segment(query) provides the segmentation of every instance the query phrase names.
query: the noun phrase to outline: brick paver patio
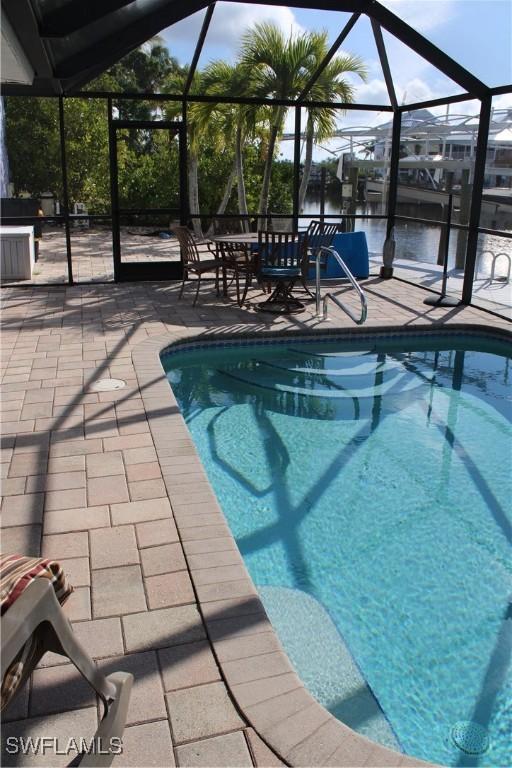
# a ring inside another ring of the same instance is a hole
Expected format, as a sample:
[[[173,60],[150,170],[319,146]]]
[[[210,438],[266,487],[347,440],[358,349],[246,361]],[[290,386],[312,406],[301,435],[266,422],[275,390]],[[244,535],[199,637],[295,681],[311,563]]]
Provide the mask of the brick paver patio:
[[[108,227],[95,225],[90,228],[71,228],[71,237],[73,278],[76,283],[107,282],[114,280],[112,234]],[[46,228],[40,243],[39,259],[35,266],[31,280],[13,282],[17,285],[40,284],[67,284],[68,276],[65,233],[63,228]],[[146,228],[149,232],[143,234],[145,228],[127,228],[121,229],[121,250],[123,262],[179,260],[180,256],[174,239],[162,239],[158,237],[154,228]],[[473,300],[476,305],[496,312],[512,320],[512,285],[510,281],[490,280],[490,258],[487,250],[487,260],[480,260],[473,288]],[[394,262],[395,276],[440,292],[442,280],[442,267],[409,258],[396,258]],[[463,270],[449,269],[448,292],[458,297],[462,296]],[[378,274],[381,261],[381,253],[370,253],[370,271]],[[502,258],[497,267],[497,275],[505,275],[507,262]]]
[[[87,228],[71,228],[71,243],[73,278],[76,283],[114,281],[112,231],[104,226]],[[39,246],[39,257],[34,267],[31,280],[16,280],[11,282],[17,284],[64,284],[68,282],[67,252],[64,227],[45,227]],[[121,254],[124,262],[179,260],[180,256],[174,240],[162,239],[155,235],[143,234],[144,228],[122,228],[121,233]]]
[[[371,754],[358,752],[358,745],[329,754],[328,722],[299,719],[293,695],[286,698],[290,710],[277,713],[271,699],[297,687],[296,677],[280,666],[282,655],[264,616],[257,616],[261,634],[244,637],[249,646],[257,636],[260,650],[240,654],[240,627],[236,625],[237,589],[241,576],[238,554],[225,524],[201,504],[212,497],[207,482],[197,483],[201,468],[187,436],[157,433],[159,420],[169,416],[150,380],[140,374],[141,362],[157,352],[146,351],[146,342],[169,335],[169,340],[201,334],[351,328],[351,321],[332,306],[328,323],[320,323],[310,311],[287,318],[270,318],[217,296],[206,286],[195,309],[191,305],[192,289],[188,288],[183,301],[177,302],[177,284],[146,284],[12,288],[3,290],[2,381],[2,550],[54,557],[62,562],[76,588],[66,607],[78,638],[104,669],[132,671],[135,679],[122,755],[114,759],[117,766],[273,766],[283,764],[257,735],[253,723],[277,718],[276,735],[291,734],[288,762],[294,763],[294,731],[321,732],[309,764],[338,765],[373,765]],[[97,702],[72,665],[49,654],[4,717],[4,735],[89,736],[96,729]],[[510,323],[472,308],[435,309],[422,303],[426,293],[407,284],[371,278],[365,282],[369,304],[368,327],[471,323],[510,330]],[[66,765],[70,758],[48,754],[44,758],[4,756],[4,764]],[[245,683],[258,677],[257,653],[274,657],[275,668],[259,687]],[[128,386],[114,392],[95,392],[90,385],[107,376],[124,380]],[[223,621],[216,621],[218,607],[224,606]],[[262,300],[255,290],[249,301]],[[190,513],[200,514],[191,525]]]

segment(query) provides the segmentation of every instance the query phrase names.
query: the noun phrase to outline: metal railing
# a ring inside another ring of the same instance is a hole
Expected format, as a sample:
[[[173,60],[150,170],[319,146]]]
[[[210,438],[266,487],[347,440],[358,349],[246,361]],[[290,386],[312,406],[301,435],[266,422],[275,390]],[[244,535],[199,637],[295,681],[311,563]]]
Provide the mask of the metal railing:
[[[361,313],[358,319],[348,307],[344,304],[332,293],[326,293],[323,298],[323,320],[327,318],[328,309],[327,309],[329,298],[341,309],[358,325],[362,325],[367,320],[367,300],[363,291],[357,282],[354,276],[337,251],[331,247],[322,246],[317,250],[315,259],[316,263],[316,315],[320,316],[320,307],[322,300],[320,292],[320,261],[322,252],[326,252],[332,256],[344,270],[345,274],[352,286],[356,291],[361,301]]]
[[[489,283],[497,282],[506,283],[510,282],[512,267],[512,258],[508,253],[504,252],[495,253],[490,250],[484,250],[477,257],[477,263],[475,275],[475,280],[478,279],[481,266],[482,258],[486,255],[491,255],[491,270],[489,279]],[[507,260],[508,266],[506,275],[495,275],[496,263],[502,256]]]

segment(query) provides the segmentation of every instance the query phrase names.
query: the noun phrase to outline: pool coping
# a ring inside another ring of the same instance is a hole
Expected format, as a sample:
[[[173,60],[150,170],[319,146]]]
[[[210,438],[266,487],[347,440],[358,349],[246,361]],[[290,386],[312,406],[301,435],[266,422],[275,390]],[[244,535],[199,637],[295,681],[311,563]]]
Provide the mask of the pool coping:
[[[161,362],[161,355],[171,350],[182,351],[184,347],[229,346],[254,342],[274,343],[281,340],[397,338],[407,336],[423,337],[445,335],[477,336],[512,342],[512,332],[474,323],[452,323],[444,325],[384,326],[380,327],[301,331],[231,332],[188,329],[151,337],[133,348],[132,358],[144,407],[197,601],[208,638],[229,692],[243,717],[282,761],[292,766],[426,766],[427,762],[387,748],[357,733],[339,721],[312,697],[296,674],[267,616],[206,473]],[[229,552],[227,563],[205,568],[204,564],[194,568],[193,554]],[[185,485],[182,471],[185,463],[190,470]],[[181,472],[173,471],[177,464]]]

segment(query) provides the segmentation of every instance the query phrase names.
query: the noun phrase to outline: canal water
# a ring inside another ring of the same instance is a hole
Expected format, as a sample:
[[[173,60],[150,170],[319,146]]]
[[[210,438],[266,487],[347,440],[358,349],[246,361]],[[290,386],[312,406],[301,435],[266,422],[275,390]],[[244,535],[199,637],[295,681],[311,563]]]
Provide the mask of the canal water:
[[[399,221],[395,228],[396,249],[395,258],[433,264],[437,263],[441,229],[439,225]],[[478,277],[489,278],[494,254],[506,253],[512,260],[512,239],[492,235],[482,234],[479,239],[478,251],[479,257]],[[355,219],[355,230],[365,230],[370,256],[381,256],[386,233],[386,219]],[[429,219],[440,218],[440,206],[425,205],[419,207],[398,203],[397,213],[406,216],[418,216]],[[312,218],[301,219],[300,226],[305,228],[312,219],[318,219],[320,211],[320,194],[311,194],[306,198],[304,212]],[[465,237],[465,233],[452,227],[450,235],[448,268],[453,269],[456,264],[457,242],[459,237]],[[331,193],[326,193],[325,202],[325,215],[340,215],[342,211],[341,200]],[[381,201],[359,204],[355,213],[359,215],[376,215],[382,212]],[[508,261],[502,256],[496,263],[496,274],[506,274]]]

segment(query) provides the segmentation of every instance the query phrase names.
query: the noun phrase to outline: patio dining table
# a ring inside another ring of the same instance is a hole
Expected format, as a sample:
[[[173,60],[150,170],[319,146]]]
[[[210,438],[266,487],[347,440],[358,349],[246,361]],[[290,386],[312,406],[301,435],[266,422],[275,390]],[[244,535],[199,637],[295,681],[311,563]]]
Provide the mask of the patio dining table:
[[[245,244],[254,244],[258,243],[258,236],[259,236],[257,232],[250,232],[248,233],[235,233],[229,234],[215,235],[211,236],[211,241],[218,243],[227,242],[231,242]]]
[[[222,247],[223,243],[233,244],[235,252],[237,244],[241,246],[240,250],[249,251],[251,254],[251,272],[256,276],[259,268],[258,262],[259,256],[257,249],[259,241],[259,232],[250,232],[248,233],[237,233],[217,235],[212,236],[211,239],[216,245],[218,255],[228,266],[230,261],[229,257],[226,257],[226,253]],[[227,297],[227,284],[226,269],[222,268],[223,290],[223,295]],[[302,233],[296,233],[299,240]],[[232,258],[236,259],[236,255]]]

